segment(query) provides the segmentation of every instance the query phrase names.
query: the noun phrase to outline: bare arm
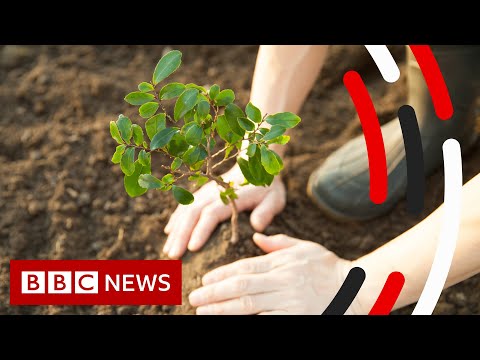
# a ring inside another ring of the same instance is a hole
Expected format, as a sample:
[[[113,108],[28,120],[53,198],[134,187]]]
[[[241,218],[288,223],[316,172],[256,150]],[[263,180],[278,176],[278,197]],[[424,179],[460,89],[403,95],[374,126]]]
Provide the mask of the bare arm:
[[[268,254],[240,260],[213,270],[202,278],[203,286],[190,294],[190,301],[193,306],[198,306],[197,314],[321,314],[336,294],[349,270],[354,266],[361,266],[366,272],[366,280],[353,304],[348,310],[347,314],[367,314],[373,305],[391,271],[401,271],[406,277],[405,286],[395,307],[399,308],[418,300],[425,283],[436,249],[438,233],[442,219],[442,206],[429,217],[413,228],[377,250],[353,262],[343,260],[322,246],[312,242],[291,238],[285,235],[266,236],[261,234],[254,234],[253,241]],[[476,206],[480,200],[480,174],[463,187],[462,199],[463,203],[460,235],[446,286],[450,286],[480,272],[480,212]]]
[[[265,113],[271,114],[288,111],[298,113],[321,70],[328,51],[328,46],[324,45],[262,45],[259,50],[252,84],[251,97],[251,102]],[[283,146],[279,146],[274,149],[281,154],[285,151]]]
[[[394,307],[399,308],[411,304],[418,300],[425,284],[436,251],[439,233],[443,219],[443,204],[426,219],[408,231],[371,253],[353,262],[353,266],[358,266],[364,269],[367,275],[365,282],[361,289],[357,298],[359,302],[353,304],[355,313],[367,313],[374,303],[383,286],[384,282],[392,271],[400,271],[405,277],[405,285]],[[462,192],[462,208],[460,230],[455,252],[445,288],[451,286],[480,272],[480,211],[478,207],[480,200],[480,174],[464,185]]]
[[[254,105],[260,108],[263,114],[267,113],[271,114],[288,111],[297,112],[303,104],[317,77],[324,60],[327,50],[327,46],[282,46],[261,46],[258,54],[252,87],[251,100]],[[195,193],[195,203],[190,206],[179,206],[172,215],[165,229],[168,236],[163,252],[172,258],[179,258],[183,255],[187,248],[192,251],[199,250],[208,239],[217,225],[231,216],[231,209],[220,201],[216,192],[216,187],[215,183],[208,183]],[[286,190],[280,178],[276,177],[271,186],[267,187],[244,186],[236,192],[239,198],[236,203],[239,211],[253,210],[250,217],[252,225],[257,231],[263,231],[270,223],[276,214],[282,211],[286,202]],[[244,179],[239,167],[235,165],[232,169],[222,175],[224,179],[240,184]],[[283,156],[283,146],[274,144],[270,147]]]

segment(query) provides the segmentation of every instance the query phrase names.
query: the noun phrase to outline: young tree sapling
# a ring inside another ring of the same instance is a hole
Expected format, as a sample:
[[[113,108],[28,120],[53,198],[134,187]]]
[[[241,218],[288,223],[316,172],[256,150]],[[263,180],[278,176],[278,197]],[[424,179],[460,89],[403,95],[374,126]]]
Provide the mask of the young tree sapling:
[[[190,205],[194,200],[194,196],[189,191],[178,185],[179,180],[186,178],[200,187],[210,180],[216,182],[220,190],[219,195],[223,203],[232,207],[231,226],[231,243],[238,242],[238,212],[235,201],[237,197],[234,183],[225,181],[215,172],[219,166],[235,158],[245,179],[241,185],[269,186],[283,168],[283,162],[280,156],[268,147],[272,144],[286,144],[291,137],[284,134],[287,129],[295,127],[302,120],[296,115],[289,112],[262,115],[261,111],[250,102],[243,110],[234,103],[235,95],[231,89],[222,90],[216,84],[207,89],[194,83],[184,84],[176,82],[168,83],[160,87],[162,82],[180,67],[182,55],[181,51],[173,50],[162,57],[155,68],[151,81],[139,83],[137,90],[125,96],[125,102],[138,107],[140,117],[144,119],[143,126],[134,123],[126,116],[119,114],[118,121],[110,121],[110,132],[113,139],[119,144],[111,160],[115,164],[119,164],[124,176],[124,184],[127,194],[132,197],[140,196],[149,190],[171,191],[177,202],[184,205]],[[152,174],[152,154],[168,157],[171,161],[170,166],[160,165],[168,173],[159,179]],[[165,102],[176,99],[173,114],[166,113]],[[224,144],[219,150],[216,141],[221,140]],[[270,129],[263,126],[270,123]]]

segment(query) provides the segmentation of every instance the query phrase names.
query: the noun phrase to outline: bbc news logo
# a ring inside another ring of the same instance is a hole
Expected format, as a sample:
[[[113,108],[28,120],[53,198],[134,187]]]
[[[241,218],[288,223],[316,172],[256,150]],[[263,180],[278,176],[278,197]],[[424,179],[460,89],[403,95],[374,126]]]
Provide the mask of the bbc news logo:
[[[72,272],[64,271],[49,271],[45,272],[41,271],[21,271],[21,294],[43,294],[47,293],[52,294],[68,294],[72,293]],[[79,271],[74,273],[74,293],[83,293],[98,294],[98,272]],[[48,290],[46,285],[48,282]]]
[[[181,261],[177,260],[10,260],[10,305],[181,305],[181,294],[182,284]]]

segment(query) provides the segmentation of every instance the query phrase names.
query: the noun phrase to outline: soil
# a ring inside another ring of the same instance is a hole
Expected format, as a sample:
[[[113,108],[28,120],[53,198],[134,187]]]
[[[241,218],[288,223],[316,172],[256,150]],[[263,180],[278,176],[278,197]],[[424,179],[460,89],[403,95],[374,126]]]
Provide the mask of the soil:
[[[0,314],[194,314],[185,297],[200,284],[201,275],[216,267],[242,258],[262,254],[251,240],[252,231],[246,213],[240,216],[241,240],[237,245],[229,245],[229,223],[221,224],[203,251],[183,257],[184,305],[176,307],[166,306],[35,306],[9,307],[9,259],[158,259],[165,239],[163,229],[176,204],[173,198],[158,192],[150,192],[141,198],[131,199],[125,193],[120,169],[109,161],[116,145],[109,136],[108,123],[120,113],[133,115],[135,110],[123,101],[123,97],[151,75],[151,71],[166,48],[162,46],[1,46],[0,51],[0,159],[2,174],[0,181]],[[371,251],[414,225],[438,206],[443,199],[443,178],[442,169],[428,179],[425,210],[421,218],[409,217],[403,200],[389,215],[373,221],[346,226],[325,217],[306,196],[305,187],[309,174],[334,150],[362,131],[348,94],[342,83],[342,76],[347,69],[357,69],[366,81],[382,123],[392,119],[405,100],[405,77],[393,85],[384,81],[364,48],[359,46],[333,46],[325,68],[301,113],[303,121],[293,132],[285,160],[284,178],[288,189],[288,201],[285,211],[276,217],[267,234],[284,233],[295,237],[317,241],[345,258],[353,259]],[[173,80],[203,84],[218,83],[221,87],[235,89],[240,106],[247,104],[257,46],[171,46],[184,52],[184,64]],[[480,276],[476,276],[443,292],[435,314],[480,314]],[[464,160],[465,181],[477,174],[480,168],[479,143]],[[404,51],[402,47],[391,48],[404,74]],[[411,305],[394,313],[409,314],[413,310]]]

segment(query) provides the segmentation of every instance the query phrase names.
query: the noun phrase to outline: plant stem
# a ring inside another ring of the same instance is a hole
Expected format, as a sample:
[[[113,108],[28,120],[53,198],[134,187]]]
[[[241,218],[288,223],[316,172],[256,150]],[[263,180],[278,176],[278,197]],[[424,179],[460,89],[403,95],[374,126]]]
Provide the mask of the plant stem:
[[[211,139],[209,135],[207,138],[207,151],[208,155],[206,159],[206,173],[210,175],[211,173],[212,168],[211,165],[212,156],[211,155],[210,143]]]
[[[230,202],[229,203],[232,209],[231,224],[231,236],[230,241],[233,245],[237,243],[239,239],[238,220],[238,209],[236,205],[235,200],[230,198]]]

